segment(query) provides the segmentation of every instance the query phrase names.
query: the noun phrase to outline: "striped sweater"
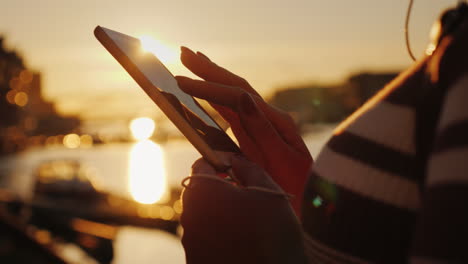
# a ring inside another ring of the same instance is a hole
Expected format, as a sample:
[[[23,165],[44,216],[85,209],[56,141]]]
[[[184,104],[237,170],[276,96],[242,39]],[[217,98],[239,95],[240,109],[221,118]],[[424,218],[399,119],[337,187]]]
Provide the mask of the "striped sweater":
[[[306,232],[307,252],[312,263],[468,263],[468,22],[466,18],[455,34],[444,39],[432,56],[427,57],[403,73],[339,126],[316,160],[313,170],[305,191],[303,210],[303,225]],[[443,89],[439,99],[440,105],[429,105],[429,111],[421,113],[421,104],[425,99],[427,87]],[[438,118],[433,127],[420,123],[418,118],[426,116]],[[421,150],[419,139],[428,137]]]

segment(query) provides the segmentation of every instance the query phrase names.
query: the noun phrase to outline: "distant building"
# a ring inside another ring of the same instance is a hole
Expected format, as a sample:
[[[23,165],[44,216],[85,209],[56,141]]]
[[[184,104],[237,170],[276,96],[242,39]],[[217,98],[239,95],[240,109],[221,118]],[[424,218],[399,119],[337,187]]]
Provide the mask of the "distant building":
[[[338,122],[349,112],[341,102],[340,96],[336,87],[315,86],[288,88],[277,92],[269,101],[272,104],[288,112],[292,115],[299,125],[309,123]]]
[[[53,104],[44,100],[42,96],[40,73],[34,73],[27,69],[23,62],[22,57],[14,51],[6,50],[3,44],[3,39],[0,35],[0,111],[1,115],[0,122],[0,155],[15,152],[26,148],[31,144],[30,140],[32,136],[38,136],[34,142],[39,142],[47,136],[68,133],[78,130],[81,121],[76,117],[65,117],[58,114]]]
[[[45,100],[42,96],[41,75],[36,72],[31,74],[31,78],[28,86],[25,88],[27,92],[27,103],[24,107],[23,117],[22,115],[23,125],[29,136],[38,135],[46,135],[46,136],[73,132],[77,132],[80,125],[80,119],[72,116],[62,116],[58,114],[53,103]]]
[[[360,73],[350,77],[346,83],[334,86],[324,86],[314,85],[298,87],[287,87],[276,92],[268,102],[290,113],[295,119],[299,126],[308,123],[320,123],[339,122],[353,112],[388,83],[398,75],[395,73]]]
[[[44,100],[42,96],[41,75],[37,73],[30,73],[31,75],[29,85],[27,88],[28,93],[28,102],[25,106],[25,110],[31,114],[37,117],[44,117],[56,114],[56,112],[53,104]]]
[[[16,104],[14,104],[14,96],[10,93],[11,81],[13,77],[18,75],[24,68],[23,60],[16,52],[8,50],[4,48],[4,40],[0,35],[0,111],[1,115],[0,122],[0,138],[2,135],[2,128],[5,128],[13,124],[17,121],[20,110]]]
[[[349,89],[353,89],[357,92],[361,105],[369,99],[399,74],[394,72],[390,72],[388,73],[362,73],[355,75],[351,76],[348,80]]]

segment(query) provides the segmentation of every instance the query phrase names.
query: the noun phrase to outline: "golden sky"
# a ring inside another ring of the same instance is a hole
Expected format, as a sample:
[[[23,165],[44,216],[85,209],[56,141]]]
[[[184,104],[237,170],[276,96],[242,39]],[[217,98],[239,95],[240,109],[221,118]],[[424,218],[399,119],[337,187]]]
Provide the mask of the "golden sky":
[[[156,108],[136,84],[94,37],[93,30],[97,24],[134,36],[150,35],[176,51],[181,44],[203,52],[219,64],[243,76],[264,95],[270,94],[278,87],[313,81],[329,83],[342,81],[351,73],[366,70],[402,69],[410,65],[411,61],[405,50],[403,28],[408,1],[350,0],[323,1],[309,0],[239,0],[233,1],[211,0],[175,0],[109,1],[82,0],[78,1],[60,0],[2,0],[0,10],[0,34],[6,37],[7,46],[20,52],[26,60],[27,66],[42,73],[44,91],[47,98],[55,101],[62,112],[79,113],[89,118],[118,116],[127,117],[155,113]],[[430,27],[443,9],[455,5],[457,1],[435,0],[415,0],[410,30],[411,41],[415,54],[422,54],[426,44]],[[175,74],[188,74],[179,64],[175,63],[168,68]]]

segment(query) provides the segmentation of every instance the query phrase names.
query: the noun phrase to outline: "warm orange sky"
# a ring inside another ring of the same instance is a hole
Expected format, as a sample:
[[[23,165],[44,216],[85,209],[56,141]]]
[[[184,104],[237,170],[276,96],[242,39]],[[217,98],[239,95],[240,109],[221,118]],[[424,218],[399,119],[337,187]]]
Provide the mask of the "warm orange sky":
[[[301,0],[282,1],[276,0],[246,0],[228,1],[216,0],[116,1],[16,0],[3,2],[0,11],[0,34],[5,35],[8,47],[17,49],[24,57],[29,67],[42,72],[44,90],[47,97],[57,102],[60,110],[69,113],[81,113],[87,117],[106,116],[112,113],[126,117],[155,113],[155,107],[120,66],[94,38],[92,31],[97,24],[135,36],[150,35],[177,50],[181,44],[202,51],[220,64],[243,76],[264,95],[268,95],[276,88],[289,84],[302,83],[310,81],[335,82],[341,81],[351,73],[362,70],[397,69],[407,67],[411,62],[405,50],[403,32],[404,19],[408,1],[350,0],[329,1]],[[456,1],[431,0],[415,0],[410,30],[413,49],[416,54],[422,54],[426,44],[430,27],[442,9],[456,4]],[[171,65],[174,74],[187,74],[178,65]]]

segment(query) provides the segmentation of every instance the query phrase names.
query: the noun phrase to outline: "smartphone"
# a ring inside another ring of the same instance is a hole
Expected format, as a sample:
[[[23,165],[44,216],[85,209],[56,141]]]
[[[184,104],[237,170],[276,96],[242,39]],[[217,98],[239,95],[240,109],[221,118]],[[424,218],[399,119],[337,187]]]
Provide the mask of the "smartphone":
[[[170,72],[153,53],[144,50],[139,39],[97,25],[94,31],[95,36],[101,43],[123,67],[161,110],[174,124],[200,153],[205,159],[215,167],[218,172],[227,172],[230,168],[230,155],[241,152],[238,146],[208,114],[194,98],[180,89],[176,80]]]

